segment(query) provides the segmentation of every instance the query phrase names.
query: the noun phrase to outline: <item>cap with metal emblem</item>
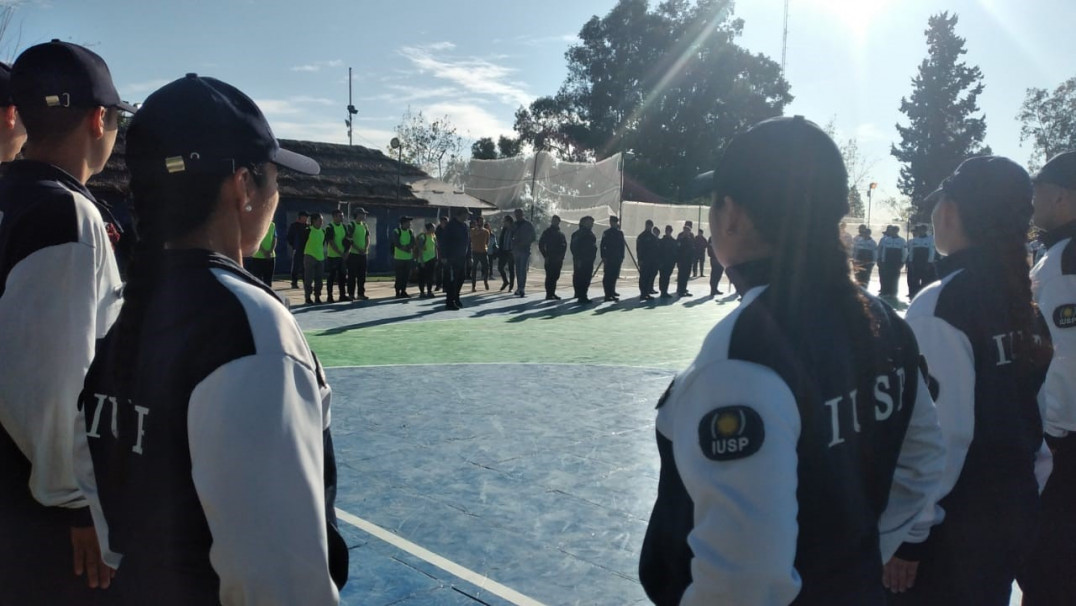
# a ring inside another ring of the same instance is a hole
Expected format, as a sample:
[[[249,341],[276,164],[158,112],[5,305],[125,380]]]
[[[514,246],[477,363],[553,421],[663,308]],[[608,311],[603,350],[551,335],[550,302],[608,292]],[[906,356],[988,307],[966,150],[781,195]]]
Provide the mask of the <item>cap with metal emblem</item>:
[[[104,106],[134,113],[135,107],[122,101],[114,85],[108,66],[100,56],[81,46],[54,39],[50,42],[33,46],[22,53],[16,60],[11,71],[11,94],[16,107],[63,107],[90,108]]]

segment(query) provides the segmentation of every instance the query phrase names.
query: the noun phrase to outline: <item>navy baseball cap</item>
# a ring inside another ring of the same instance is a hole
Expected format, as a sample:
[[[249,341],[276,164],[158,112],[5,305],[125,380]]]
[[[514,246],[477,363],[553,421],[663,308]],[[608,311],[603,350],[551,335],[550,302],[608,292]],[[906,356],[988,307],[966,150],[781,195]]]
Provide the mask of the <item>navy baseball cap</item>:
[[[1052,184],[1070,190],[1076,190],[1076,150],[1058,154],[1051,158],[1033,178],[1034,184]]]
[[[972,205],[981,210],[998,210],[1014,205],[1026,206],[1030,217],[1030,212],[1033,189],[1031,179],[1026,170],[1014,161],[1000,156],[979,156],[968,159],[961,163],[953,173],[942,182],[941,189],[946,197],[962,205]]]
[[[311,158],[281,148],[262,112],[249,97],[234,87],[217,79],[192,74],[169,83],[151,94],[132,119],[127,135],[126,160],[133,170],[141,170],[173,173],[221,170],[222,163],[230,164],[232,170],[240,166],[268,162],[305,174],[316,175],[321,171],[318,163]]]
[[[16,107],[63,107],[92,108],[101,106],[118,109],[131,113],[135,112],[134,106],[122,101],[115,87],[109,70],[105,62],[99,55],[81,46],[55,40],[30,47],[17,58],[11,70],[11,94]]]
[[[0,107],[6,107],[14,105],[11,93],[11,66],[0,61]]]

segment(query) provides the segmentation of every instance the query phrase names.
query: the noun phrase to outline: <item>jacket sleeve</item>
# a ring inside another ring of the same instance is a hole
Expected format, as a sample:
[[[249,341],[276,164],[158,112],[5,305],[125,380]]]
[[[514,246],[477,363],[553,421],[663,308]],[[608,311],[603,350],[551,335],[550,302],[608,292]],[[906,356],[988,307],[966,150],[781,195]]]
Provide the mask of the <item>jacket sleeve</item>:
[[[659,415],[659,430],[672,436],[674,456],[685,486],[694,504],[694,526],[687,538],[694,556],[691,564],[692,584],[686,589],[680,605],[695,606],[718,604],[789,604],[798,593],[802,582],[794,566],[798,532],[797,515],[797,443],[800,432],[799,414],[791,391],[773,370],[747,362],[723,360],[695,372],[666,406],[670,418],[664,423]],[[712,435],[707,428],[717,420],[711,414],[726,407],[746,407],[757,413],[760,426],[752,430],[764,432],[759,449],[751,455],[731,460],[712,460],[703,449],[712,447],[703,437]]]
[[[932,378],[938,381],[938,396],[936,400],[937,418],[945,444],[945,463],[943,472],[933,498],[935,504],[926,510],[914,526],[905,541],[909,543],[920,543],[926,540],[931,526],[941,523],[945,515],[938,502],[950,492],[959,478],[974,432],[975,375],[973,349],[966,335],[944,320],[931,315],[911,317],[907,319],[916,337]]]
[[[328,420],[314,370],[296,359],[277,353],[243,357],[217,369],[194,389],[187,413],[192,475],[213,539],[209,560],[220,578],[220,600],[225,605],[337,604],[339,597],[329,572],[325,502],[323,429]]]
[[[28,489],[41,505],[81,510],[72,514],[72,524],[89,525],[87,505],[74,476],[73,449],[78,397],[94,351],[96,339],[103,337],[119,313],[121,284],[106,230],[99,217],[92,219],[83,208],[80,241],[40,248],[15,265],[7,276],[5,292],[0,299],[0,338],[4,353],[0,369],[0,421],[32,466]]]
[[[903,542],[920,545],[927,537],[935,503],[935,495],[943,474],[945,462],[945,443],[938,421],[936,408],[929,391],[925,378],[917,371],[915,380],[918,384],[914,407],[898,458],[887,505],[879,521],[880,547],[882,562],[888,562]]]
[[[1039,284],[1036,293],[1036,300],[1049,327],[1054,349],[1053,357],[1049,365],[1044,385],[1046,404],[1044,423],[1047,433],[1056,437],[1063,437],[1072,431],[1076,431],[1076,326],[1058,327],[1058,317],[1067,306],[1076,305],[1076,275],[1056,275]]]

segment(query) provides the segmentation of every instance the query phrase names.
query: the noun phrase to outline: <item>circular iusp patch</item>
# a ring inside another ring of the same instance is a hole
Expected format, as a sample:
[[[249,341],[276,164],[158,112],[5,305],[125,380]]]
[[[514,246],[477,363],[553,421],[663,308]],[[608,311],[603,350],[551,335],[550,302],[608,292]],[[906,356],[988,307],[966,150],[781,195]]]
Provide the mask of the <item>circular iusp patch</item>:
[[[764,425],[760,415],[753,409],[747,406],[735,405],[715,409],[704,416],[699,424],[699,441],[703,454],[709,459],[717,461],[726,461],[744,458],[753,455],[761,448],[765,435]]]
[[[1071,328],[1076,327],[1076,304],[1069,304],[1062,305],[1057,307],[1053,314],[1053,319],[1057,328]]]

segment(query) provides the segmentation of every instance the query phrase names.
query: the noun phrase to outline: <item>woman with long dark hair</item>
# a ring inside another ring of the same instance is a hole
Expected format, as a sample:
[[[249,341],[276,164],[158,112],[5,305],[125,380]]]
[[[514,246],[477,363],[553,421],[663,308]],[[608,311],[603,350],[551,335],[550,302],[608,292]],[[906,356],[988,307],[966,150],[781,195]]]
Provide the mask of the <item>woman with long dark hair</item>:
[[[969,159],[944,181],[932,213],[937,250],[947,256],[937,264],[940,279],[917,294],[905,317],[914,331],[933,378],[938,381],[937,411],[947,446],[945,472],[937,497],[941,500],[918,525],[930,530],[926,542],[903,545],[887,568],[887,581],[898,594],[893,601],[898,604],[1008,605],[1013,581],[1034,540],[1039,504],[1040,483],[1048,472],[1049,454],[1044,446],[1042,413],[1037,399],[1052,354],[1048,331],[1033,301],[1025,241],[1032,213],[1032,184],[1026,170],[1007,158],[987,156]]]
[[[276,295],[238,265],[243,255],[254,252],[274,213],[279,199],[276,182],[279,166],[315,175],[320,169],[313,160],[281,149],[259,108],[244,93],[218,80],[191,74],[152,93],[132,120],[127,135],[126,159],[140,240],[130,268],[123,306],[115,326],[99,344],[78,405],[85,424],[76,436],[80,482],[90,501],[105,556],[123,580],[112,588],[118,604],[334,604],[346,575],[347,553],[334,525],[335,466],[329,428],[329,386],[296,321]]]
[[[710,226],[715,254],[743,298],[739,307],[712,329],[695,361],[676,377],[659,402],[656,425],[661,467],[658,494],[643,546],[639,575],[649,596],[656,604],[885,604],[881,565],[909,532],[941,475],[941,438],[914,337],[905,323],[889,308],[855,285],[837,224],[848,212],[846,173],[838,147],[817,125],[799,117],[765,120],[731,141],[712,176]]]

